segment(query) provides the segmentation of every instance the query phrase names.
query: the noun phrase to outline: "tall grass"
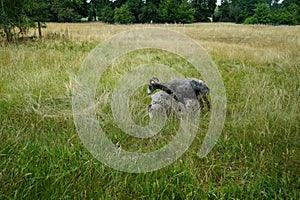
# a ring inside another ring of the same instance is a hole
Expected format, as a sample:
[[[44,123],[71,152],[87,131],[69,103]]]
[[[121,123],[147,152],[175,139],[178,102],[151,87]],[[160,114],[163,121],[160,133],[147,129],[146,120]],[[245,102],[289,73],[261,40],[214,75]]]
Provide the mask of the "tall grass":
[[[203,140],[209,117],[207,112],[191,148],[173,164],[158,171],[140,174],[132,174],[114,170],[97,161],[86,149],[78,137],[73,121],[71,109],[71,91],[77,71],[86,56],[98,43],[121,31],[136,28],[141,28],[150,25],[105,25],[100,23],[68,24],[50,23],[44,31],[44,40],[32,42],[24,41],[13,44],[4,44],[0,49],[0,159],[0,199],[61,199],[65,198],[112,199],[270,199],[300,199],[300,175],[300,114],[300,83],[300,34],[299,27],[279,26],[250,26],[230,24],[195,24],[178,27],[171,25],[165,28],[178,30],[193,38],[207,50],[217,65],[223,78],[227,94],[227,116],[224,129],[214,149],[204,159],[199,159],[196,154]],[[150,139],[135,139],[121,132],[113,120],[110,104],[112,90],[121,76],[138,64],[140,60],[146,60],[150,63],[160,62],[172,66],[186,76],[199,76],[194,69],[186,66],[184,61],[164,52],[156,51],[142,51],[119,58],[106,72],[105,76],[101,78],[96,98],[100,103],[97,109],[104,118],[98,118],[112,142],[121,142],[122,147],[137,151],[151,151],[167,143],[170,139],[168,134],[176,133],[176,119],[170,119],[173,126],[165,127],[165,131]],[[147,123],[147,113],[143,109],[151,100],[144,94],[145,88],[141,87],[131,97],[132,114],[136,123]],[[159,27],[163,25],[151,25]]]

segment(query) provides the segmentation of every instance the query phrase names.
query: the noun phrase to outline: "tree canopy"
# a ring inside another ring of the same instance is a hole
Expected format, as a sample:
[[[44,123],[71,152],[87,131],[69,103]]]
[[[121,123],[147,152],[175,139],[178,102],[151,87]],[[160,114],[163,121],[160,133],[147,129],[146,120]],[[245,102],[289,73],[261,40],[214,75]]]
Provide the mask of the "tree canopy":
[[[230,22],[252,24],[281,24],[294,25],[300,23],[300,0],[283,0],[280,4],[278,0],[222,0],[221,5],[217,7],[214,16],[215,21],[226,22]]]

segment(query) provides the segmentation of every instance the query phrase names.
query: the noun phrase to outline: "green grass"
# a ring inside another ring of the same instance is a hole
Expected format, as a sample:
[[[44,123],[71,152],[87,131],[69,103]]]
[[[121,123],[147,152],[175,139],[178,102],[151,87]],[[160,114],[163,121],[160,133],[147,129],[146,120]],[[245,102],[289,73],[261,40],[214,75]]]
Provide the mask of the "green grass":
[[[209,113],[205,114],[203,122],[191,147],[182,157],[172,164],[158,171],[136,174],[121,172],[110,168],[96,160],[83,145],[76,131],[72,115],[71,91],[77,71],[84,59],[95,46],[112,34],[127,29],[141,27],[142,25],[119,26],[94,23],[84,24],[50,24],[42,41],[30,42],[24,41],[13,44],[3,44],[0,50],[0,199],[180,199],[300,199],[300,83],[300,59],[299,27],[250,26],[227,24],[196,24],[183,27],[170,27],[188,35],[204,46],[218,66],[226,88],[227,98],[227,117],[223,131],[216,145],[207,157],[200,159],[196,154],[202,142],[209,120]],[[176,119],[170,118],[170,126],[166,126],[161,133],[150,139],[136,139],[122,133],[113,120],[110,104],[113,88],[122,75],[139,65],[141,61],[151,63],[159,62],[169,65],[186,76],[199,76],[193,68],[187,67],[185,61],[165,52],[148,50],[140,52],[134,52],[117,60],[105,73],[105,77],[100,79],[96,99],[101,100],[97,110],[103,116],[99,120],[108,137],[114,142],[119,141],[124,148],[133,151],[147,152],[166,144],[177,130]],[[144,124],[149,121],[145,109],[151,100],[144,92],[146,87],[141,87],[131,97],[132,117],[137,123]]]

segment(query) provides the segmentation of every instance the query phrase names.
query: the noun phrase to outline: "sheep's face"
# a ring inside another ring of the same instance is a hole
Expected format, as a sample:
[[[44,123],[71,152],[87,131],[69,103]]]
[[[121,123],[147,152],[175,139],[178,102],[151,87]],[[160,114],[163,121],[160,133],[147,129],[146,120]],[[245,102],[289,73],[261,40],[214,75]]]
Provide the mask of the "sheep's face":
[[[156,89],[154,85],[150,84],[148,86],[148,95],[152,94],[155,90]]]
[[[154,77],[152,77],[149,82],[148,89],[148,95],[149,95],[154,92],[157,88],[156,87],[156,83],[160,82],[159,81],[158,78]]]

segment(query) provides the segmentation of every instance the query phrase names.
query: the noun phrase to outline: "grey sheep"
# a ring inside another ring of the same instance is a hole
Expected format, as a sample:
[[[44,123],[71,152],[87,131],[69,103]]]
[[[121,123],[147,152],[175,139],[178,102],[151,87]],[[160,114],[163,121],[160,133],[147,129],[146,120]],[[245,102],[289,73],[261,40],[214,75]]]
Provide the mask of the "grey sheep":
[[[203,99],[206,103],[209,110],[210,108],[210,103],[208,99],[207,98],[207,94],[208,96],[210,90],[208,86],[201,80],[194,78],[185,78],[175,79],[171,81],[167,82],[159,82],[159,79],[156,77],[152,77],[149,82],[148,91],[148,95],[152,94],[155,90],[159,89],[163,91],[172,97],[177,101],[183,104],[184,105],[186,105],[186,100],[188,99],[192,100],[193,99],[197,99],[202,110],[204,108]]]
[[[194,111],[198,109],[199,107],[197,100],[193,99],[189,99],[185,98],[183,103],[178,101],[173,98],[173,96],[163,91],[159,91],[151,95],[151,102],[148,108],[149,117],[152,118],[156,114],[162,115],[161,114],[161,113],[166,112],[167,115],[169,115],[173,112],[181,114],[185,114],[190,111]]]

